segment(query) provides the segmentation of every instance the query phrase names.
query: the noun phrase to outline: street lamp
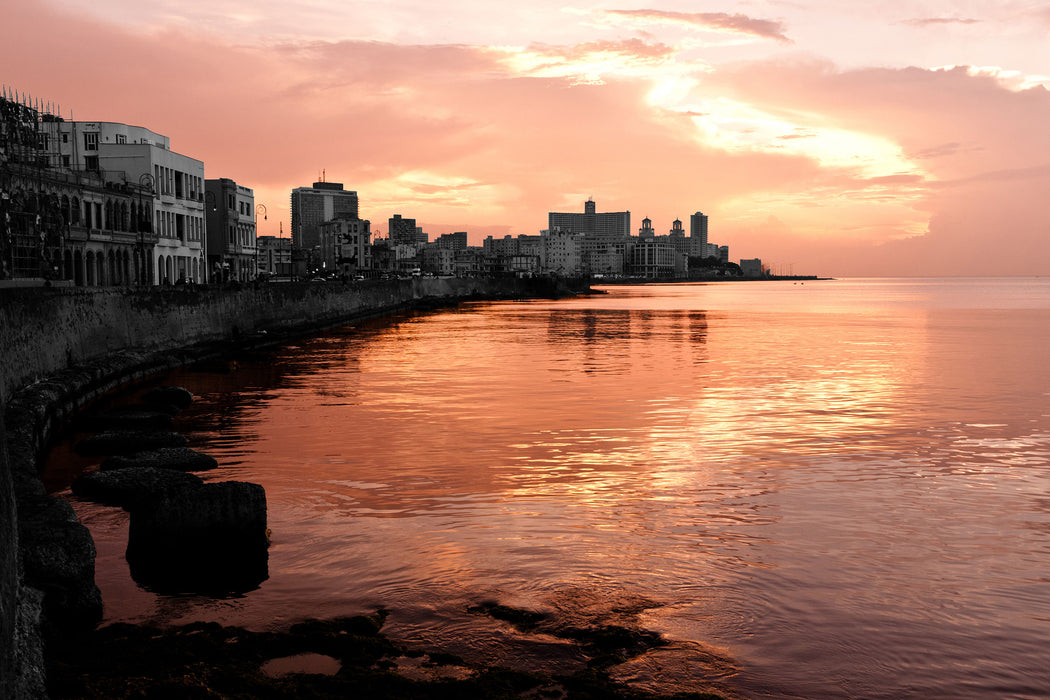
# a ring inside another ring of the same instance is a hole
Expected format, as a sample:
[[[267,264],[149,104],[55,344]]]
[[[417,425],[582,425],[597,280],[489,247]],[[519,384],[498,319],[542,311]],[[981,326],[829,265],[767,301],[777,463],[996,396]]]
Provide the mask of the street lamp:
[[[147,230],[152,234],[152,215],[148,215],[143,201],[143,193],[148,188],[150,195],[150,212],[152,212],[152,201],[154,194],[155,180],[152,174],[144,173],[139,178],[139,194],[140,202],[138,227],[140,269],[139,274],[139,284],[146,285],[150,283],[152,277],[149,273],[153,258],[152,252],[147,256],[144,238]]]
[[[208,252],[208,243],[211,236],[208,224],[211,218],[208,213],[209,211],[213,212],[217,211],[215,192],[205,189],[205,234],[204,238],[205,268],[206,272],[210,263]],[[216,261],[218,276],[218,282],[222,282],[221,254]]]
[[[259,271],[258,266],[258,226],[257,222],[259,213],[261,212],[265,221],[268,219],[266,206],[260,203],[255,206],[255,225],[253,233],[254,238],[252,242],[254,255],[254,265],[253,278],[258,276]]]

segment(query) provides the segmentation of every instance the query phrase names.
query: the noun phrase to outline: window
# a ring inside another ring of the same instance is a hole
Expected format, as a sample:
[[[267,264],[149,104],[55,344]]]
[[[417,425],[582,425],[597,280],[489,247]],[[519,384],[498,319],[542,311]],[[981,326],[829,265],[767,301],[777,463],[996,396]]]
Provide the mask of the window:
[[[126,144],[126,135],[121,134],[117,134],[116,137],[116,143],[119,144]]]
[[[98,156],[85,156],[85,169],[93,171],[99,171],[99,163]]]
[[[85,150],[93,151],[98,149],[98,133],[90,132],[84,134],[84,142]]]
[[[62,159],[63,166],[68,167],[71,165],[71,159],[69,155],[64,155],[63,154]]]

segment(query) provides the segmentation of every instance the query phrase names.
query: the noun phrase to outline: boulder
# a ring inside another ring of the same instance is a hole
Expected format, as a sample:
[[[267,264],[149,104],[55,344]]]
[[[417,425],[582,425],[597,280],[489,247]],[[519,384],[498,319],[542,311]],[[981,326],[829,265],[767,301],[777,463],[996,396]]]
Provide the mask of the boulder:
[[[126,555],[133,578],[143,586],[162,593],[188,593],[220,595],[241,593],[255,588],[268,577],[268,540],[265,490],[258,484],[231,481],[206,484],[200,488],[184,493],[164,493],[146,508],[132,509]]]
[[[143,396],[143,401],[154,403],[170,404],[182,409],[187,408],[192,402],[194,398],[193,393],[183,387],[173,386],[156,387],[146,392]]]
[[[20,515],[19,534],[23,568],[26,584],[43,592],[43,623],[46,634],[61,634],[68,631],[80,631],[93,628],[101,620],[103,611],[101,595],[94,581],[96,551],[89,530],[79,523],[69,503],[49,495],[22,499],[19,504]]]
[[[178,433],[161,431],[106,431],[83,439],[76,446],[76,451],[84,456],[123,455],[154,449],[169,447],[184,447],[187,443],[186,437]]]
[[[217,460],[209,455],[199,452],[188,447],[174,447],[149,450],[128,455],[117,455],[110,457],[103,461],[100,467],[101,471],[107,471],[132,467],[146,467],[187,471],[203,471],[213,469],[218,466]]]
[[[149,506],[162,496],[173,495],[179,497],[186,491],[201,488],[204,483],[198,476],[180,471],[147,467],[129,467],[122,469],[86,473],[75,479],[72,485],[72,492],[80,498],[109,505],[120,506],[130,511],[145,506]]]

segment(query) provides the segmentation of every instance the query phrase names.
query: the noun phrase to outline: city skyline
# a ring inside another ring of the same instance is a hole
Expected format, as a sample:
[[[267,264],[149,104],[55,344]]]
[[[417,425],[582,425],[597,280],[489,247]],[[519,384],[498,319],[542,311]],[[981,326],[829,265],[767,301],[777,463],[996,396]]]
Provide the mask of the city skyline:
[[[245,8],[225,3],[133,6],[123,0],[103,0],[88,7],[39,0],[5,10],[11,39],[1,47],[5,84],[62,106],[62,117],[137,124],[171,136],[173,149],[206,162],[206,177],[229,177],[252,188],[271,214],[259,235],[277,235],[281,222],[289,231],[288,192],[325,176],[361,193],[361,218],[382,222],[396,212],[415,219],[432,237],[466,229],[474,246],[487,236],[537,234],[550,211],[573,211],[592,196],[608,211],[630,211],[662,230],[700,209],[713,220],[711,238],[732,247],[735,258],[761,257],[802,274],[855,275],[1039,274],[1050,252],[1050,217],[1039,204],[1050,188],[1050,60],[1043,48],[1050,26],[1046,6],[1011,2],[963,10],[946,2],[891,2],[872,8],[754,2],[696,8],[673,2],[650,3],[647,8],[531,3],[527,9],[450,4],[436,20],[429,6],[408,2],[389,8],[353,3],[315,5],[292,12],[264,2]]]

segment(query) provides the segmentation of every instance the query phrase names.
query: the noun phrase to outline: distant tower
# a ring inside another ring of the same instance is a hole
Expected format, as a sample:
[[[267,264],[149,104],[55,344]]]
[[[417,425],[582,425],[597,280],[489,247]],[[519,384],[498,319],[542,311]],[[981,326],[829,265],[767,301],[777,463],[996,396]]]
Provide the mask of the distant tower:
[[[590,214],[592,215],[596,213],[596,204],[592,199],[588,199],[585,203],[585,214]]]
[[[313,187],[302,187],[291,190],[291,230],[293,245],[300,248],[310,248],[320,244],[320,224],[338,218],[358,219],[358,192],[344,190],[342,183],[320,181],[313,183]]]
[[[643,219],[642,226],[639,230],[638,234],[639,238],[655,238],[655,232],[652,226],[651,220],[647,217]]]
[[[690,247],[694,255],[707,256],[708,240],[708,216],[698,211],[690,216]]]
[[[679,237],[684,238],[685,234],[681,220],[677,219],[673,222],[672,228],[668,234],[673,237]]]

